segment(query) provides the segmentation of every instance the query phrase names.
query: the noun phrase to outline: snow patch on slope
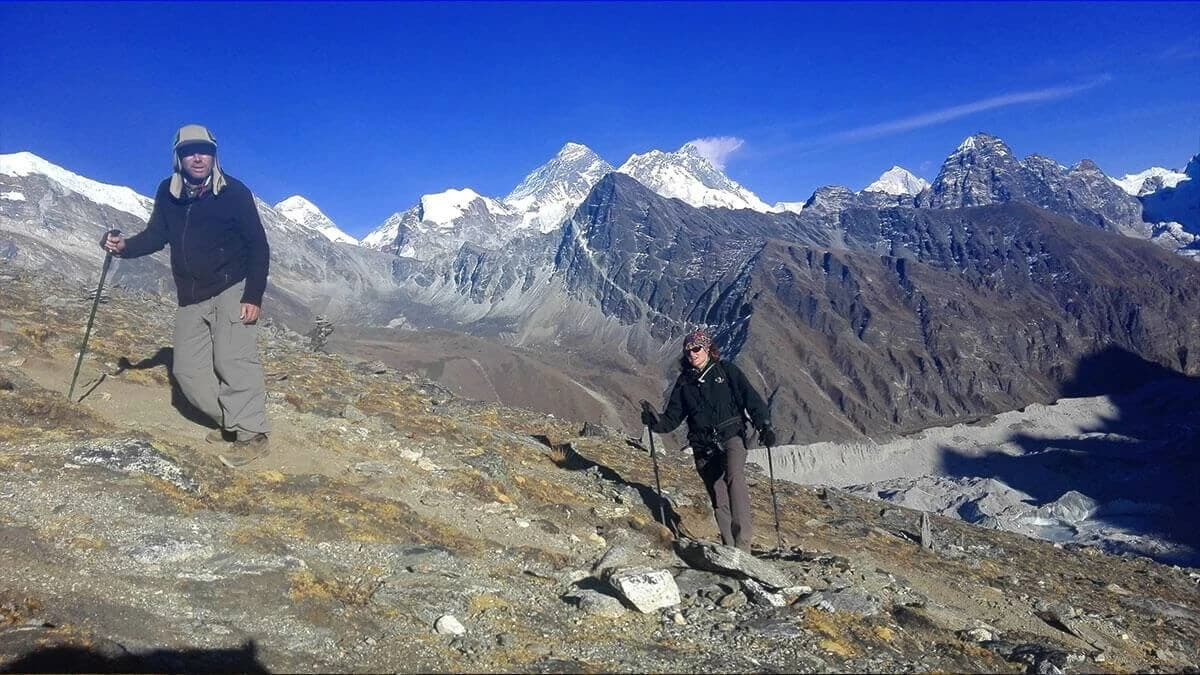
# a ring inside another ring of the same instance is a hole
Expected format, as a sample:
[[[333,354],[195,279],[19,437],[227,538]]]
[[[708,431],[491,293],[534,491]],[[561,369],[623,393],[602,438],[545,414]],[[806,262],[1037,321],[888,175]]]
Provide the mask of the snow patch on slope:
[[[14,154],[0,155],[0,174],[21,177],[32,175],[41,175],[68,191],[76,193],[92,201],[133,215],[148,222],[152,208],[152,200],[127,187],[105,184],[80,176],[28,152],[20,152]]]

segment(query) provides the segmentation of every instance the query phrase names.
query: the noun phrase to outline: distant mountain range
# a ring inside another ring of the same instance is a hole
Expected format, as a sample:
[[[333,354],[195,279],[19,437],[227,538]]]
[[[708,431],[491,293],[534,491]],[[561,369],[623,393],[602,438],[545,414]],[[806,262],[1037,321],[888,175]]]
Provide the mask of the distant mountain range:
[[[1189,323],[1200,311],[1200,266],[1182,256],[1196,253],[1199,162],[1193,158],[1180,181],[1140,196],[1130,195],[1088,160],[1069,169],[1036,154],[1019,161],[1000,139],[979,133],[960,144],[928,185],[896,166],[863,191],[833,185],[818,189],[797,212],[769,206],[715,169],[692,148],[634,156],[617,171],[581,144],[569,144],[503,199],[489,198],[465,188],[424,196],[416,206],[395,214],[357,245],[338,242],[340,230],[304,199],[258,205],[273,251],[268,302],[272,315],[306,329],[315,313],[345,324],[453,330],[549,355],[587,355],[589,374],[576,383],[625,419],[635,419],[637,394],[609,376],[614,373],[641,373],[646,389],[660,391],[669,382],[681,335],[705,326],[770,396],[779,425],[792,440],[838,439],[890,433],[1009,409],[1098,384],[1077,378],[1079,363],[1109,353],[1111,377],[1126,377],[1131,362],[1146,361],[1187,374],[1200,374],[1200,339]],[[101,255],[96,242],[108,226],[136,233],[148,217],[149,200],[127,188],[98,184],[25,153],[0,156],[0,260],[31,268],[48,268],[92,283]],[[164,257],[118,262],[114,282],[131,289],[170,292]]]

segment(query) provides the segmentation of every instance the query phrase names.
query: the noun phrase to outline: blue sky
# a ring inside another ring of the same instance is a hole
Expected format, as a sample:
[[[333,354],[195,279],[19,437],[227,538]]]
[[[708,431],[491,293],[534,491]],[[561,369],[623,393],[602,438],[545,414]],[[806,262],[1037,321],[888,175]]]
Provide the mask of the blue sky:
[[[1069,165],[1088,157],[1115,177],[1156,165],[1179,168],[1200,149],[1200,3],[858,3],[483,3],[0,3],[0,154],[27,150],[83,175],[150,194],[169,169],[171,136],[180,124],[208,124],[219,140],[222,165],[270,203],[298,193],[312,200],[345,230],[358,237],[427,193],[468,186],[488,196],[502,196],[568,141],[585,143],[614,165],[649,149],[674,150],[691,139],[717,138],[726,172],[768,202],[804,200],[820,185],[842,184],[858,190],[895,163],[931,180],[945,157],[967,136],[980,130],[1000,136],[1022,157],[1037,152]]]

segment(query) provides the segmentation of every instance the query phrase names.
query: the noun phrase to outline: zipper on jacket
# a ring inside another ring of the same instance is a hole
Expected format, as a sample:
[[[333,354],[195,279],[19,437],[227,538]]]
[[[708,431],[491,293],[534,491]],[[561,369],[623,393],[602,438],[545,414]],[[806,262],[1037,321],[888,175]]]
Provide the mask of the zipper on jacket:
[[[182,267],[186,268],[186,237],[190,222],[190,212],[194,202],[189,202],[185,210],[185,221],[183,230],[181,235],[180,258]],[[196,294],[196,280],[194,275],[190,275],[190,270],[188,275],[192,277],[192,289],[191,298],[194,302]]]

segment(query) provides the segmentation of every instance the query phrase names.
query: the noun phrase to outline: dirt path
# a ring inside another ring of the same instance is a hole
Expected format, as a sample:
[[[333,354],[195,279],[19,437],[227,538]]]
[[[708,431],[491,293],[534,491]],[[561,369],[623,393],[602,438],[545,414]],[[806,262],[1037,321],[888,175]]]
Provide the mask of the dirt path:
[[[219,452],[228,446],[207,443],[205,437],[210,428],[189,419],[172,405],[169,385],[135,383],[121,376],[108,376],[94,386],[97,371],[85,364],[76,387],[75,397],[83,396],[80,404],[120,429],[139,433],[192,449],[215,463]],[[314,440],[321,431],[352,433],[342,420],[321,420],[268,400],[268,419],[272,426],[270,454],[244,468],[249,471],[278,471],[285,474],[317,474],[336,476],[344,474],[353,462],[353,457],[339,456],[324,450]],[[23,370],[40,386],[66,393],[75,364],[42,358],[29,358]]]

